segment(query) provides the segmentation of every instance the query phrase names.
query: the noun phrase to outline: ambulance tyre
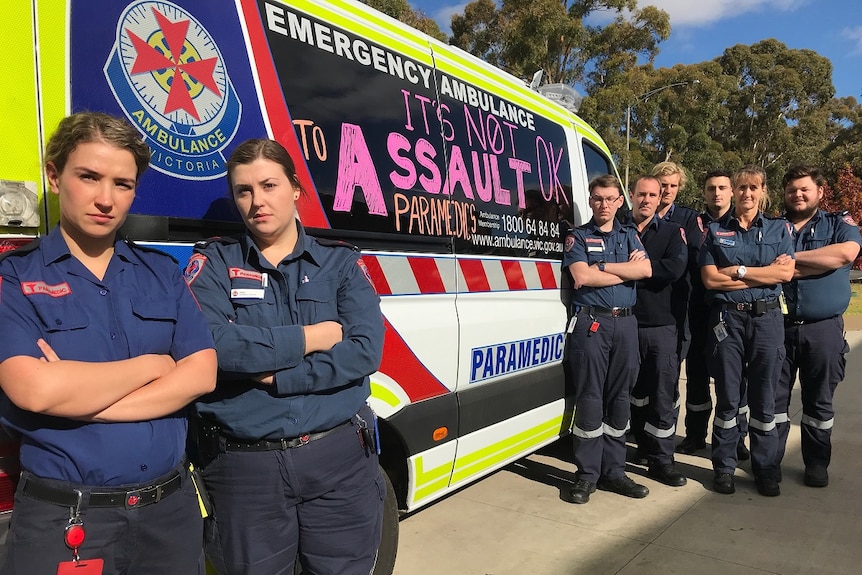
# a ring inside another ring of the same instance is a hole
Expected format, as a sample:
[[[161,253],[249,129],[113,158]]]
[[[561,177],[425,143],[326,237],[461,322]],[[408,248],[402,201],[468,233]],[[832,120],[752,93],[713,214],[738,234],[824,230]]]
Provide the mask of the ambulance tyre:
[[[388,474],[381,467],[381,473],[384,479],[386,490],[383,508],[382,533],[381,541],[378,551],[377,561],[372,575],[391,575],[394,570],[399,538],[399,512],[397,499],[393,485]]]
[[[381,467],[381,473],[384,479],[386,490],[384,501],[381,542],[378,551],[377,561],[372,575],[391,575],[394,569],[399,537],[399,512],[397,498],[391,481],[387,473]],[[298,559],[295,564],[294,575],[302,575],[302,568]]]

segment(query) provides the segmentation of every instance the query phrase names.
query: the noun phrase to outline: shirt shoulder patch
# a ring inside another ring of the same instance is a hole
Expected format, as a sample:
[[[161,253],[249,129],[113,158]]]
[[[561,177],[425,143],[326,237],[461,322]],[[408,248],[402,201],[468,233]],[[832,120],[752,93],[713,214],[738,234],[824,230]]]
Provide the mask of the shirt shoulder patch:
[[[207,261],[207,257],[205,255],[198,253],[194,253],[190,258],[183,273],[184,278],[188,286],[190,286],[198,276],[204,267]]]
[[[702,234],[705,230],[703,223],[702,217],[699,214],[696,219],[699,228]]]
[[[566,236],[565,241],[565,251],[569,253],[574,246],[575,242],[575,236],[572,234],[570,234]]]
[[[687,245],[687,239],[686,234],[684,228],[680,227],[679,230],[683,243]]]
[[[845,213],[845,214],[842,219],[846,224],[854,226],[857,226],[857,222],[854,219],[849,213]]]
[[[377,291],[373,281],[369,270],[367,266],[361,257],[357,259],[357,265],[360,269],[364,276],[376,293]]]

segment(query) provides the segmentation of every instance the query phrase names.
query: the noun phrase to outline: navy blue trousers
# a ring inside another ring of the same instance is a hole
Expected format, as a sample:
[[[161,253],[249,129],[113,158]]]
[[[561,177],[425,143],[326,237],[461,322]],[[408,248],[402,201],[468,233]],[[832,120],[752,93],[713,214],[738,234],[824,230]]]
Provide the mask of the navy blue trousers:
[[[746,311],[728,310],[724,315],[728,336],[721,342],[717,342],[714,330],[710,328],[710,343],[713,351],[709,370],[715,378],[716,403],[712,437],[712,461],[714,470],[719,473],[733,473],[738,463],[736,449],[741,435],[737,421],[747,382],[748,403],[750,412],[749,430],[750,434],[752,469],[755,476],[777,478],[779,462],[779,438],[774,419],[775,407],[775,393],[785,353],[783,317],[779,308],[773,308],[758,316]],[[711,316],[715,326],[721,316],[718,307],[714,307]]]
[[[78,552],[82,560],[100,558],[104,560],[104,575],[204,575],[203,522],[194,486],[183,466],[181,488],[156,503],[128,510],[123,507],[97,508],[87,506],[87,494],[95,488],[48,480],[41,480],[57,487],[81,490],[84,495],[81,515],[86,535],[85,540]],[[56,574],[59,562],[72,561],[72,551],[65,546],[64,532],[70,518],[70,507],[43,502],[24,495],[20,486],[16,494],[11,526],[7,541],[6,563],[0,571],[4,575]],[[30,474],[25,471],[22,475],[21,487]]]
[[[579,312],[576,326],[569,339],[568,358],[575,388],[574,455],[578,478],[594,483],[601,477],[611,480],[621,478],[625,470],[625,434],[629,426],[630,410],[630,392],[636,380],[638,369],[637,319],[633,316],[615,318],[598,316],[594,319],[600,325],[594,333],[589,330],[594,320],[586,312]]]
[[[639,450],[645,451],[650,465],[665,465],[674,463],[674,440],[678,410],[676,404],[678,396],[679,365],[677,353],[677,327],[673,325],[662,326],[638,327],[638,338],[640,366],[635,386],[631,394],[631,420]]]
[[[204,468],[202,473],[215,509],[215,519],[207,521],[207,555],[218,573],[234,575],[293,575],[295,561],[298,555],[305,571],[318,575],[368,575],[373,569],[381,536],[385,483],[379,468],[377,454],[360,445],[356,425],[346,425],[321,438],[294,449],[253,452],[230,451],[221,454]],[[372,416],[370,409],[364,408],[359,413],[370,424]]]
[[[787,324],[785,339],[786,358],[783,363],[780,381],[776,395],[776,416],[781,421],[777,424],[780,440],[779,463],[783,458],[790,427],[788,411],[792,388],[798,373],[800,382],[803,414],[801,425],[802,455],[805,466],[828,466],[831,460],[831,436],[834,418],[833,395],[839,383],[844,379],[846,359],[844,355],[850,351],[844,336],[844,324],[842,315],[831,318],[801,325]]]

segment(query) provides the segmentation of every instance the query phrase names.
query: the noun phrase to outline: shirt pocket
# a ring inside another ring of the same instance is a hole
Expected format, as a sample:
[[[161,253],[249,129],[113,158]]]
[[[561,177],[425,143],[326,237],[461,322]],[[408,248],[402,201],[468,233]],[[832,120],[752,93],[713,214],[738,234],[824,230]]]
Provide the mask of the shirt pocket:
[[[137,298],[130,301],[134,326],[126,334],[131,350],[137,350],[139,354],[148,353],[155,353],[166,354],[170,352],[177,320],[177,302],[172,299]]]
[[[299,286],[296,297],[301,322],[304,326],[325,321],[338,321],[338,308],[337,303],[338,281],[334,279],[326,280],[310,281]]]
[[[780,247],[781,243],[779,239],[775,241],[764,241],[758,245],[757,250],[758,261],[752,263],[757,266],[767,266],[773,263],[780,253]]]
[[[276,297],[272,286],[262,287],[260,282],[239,279],[231,282],[230,289],[230,297],[236,316],[236,323],[243,325],[278,326],[283,324],[282,318],[277,317],[276,304]]]
[[[79,350],[84,333],[90,324],[89,318],[82,307],[65,301],[52,299],[47,301],[35,302],[34,306],[42,328],[46,342],[58,353],[62,359],[80,359],[71,356],[69,350]]]

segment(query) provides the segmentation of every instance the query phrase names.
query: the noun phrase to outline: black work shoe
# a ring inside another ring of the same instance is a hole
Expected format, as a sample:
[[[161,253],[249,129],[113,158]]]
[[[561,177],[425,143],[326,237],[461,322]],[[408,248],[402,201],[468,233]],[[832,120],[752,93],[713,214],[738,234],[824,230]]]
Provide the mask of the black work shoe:
[[[760,476],[755,478],[755,483],[757,487],[757,491],[762,495],[768,497],[775,497],[780,495],[780,487],[777,481],[770,477],[764,477]]]
[[[745,461],[750,459],[750,451],[741,440],[737,445],[736,451],[738,460],[741,461]]]
[[[726,473],[716,473],[714,478],[713,487],[717,493],[726,494],[731,494],[735,493],[734,478],[732,474]]]
[[[661,465],[650,466],[647,473],[648,476],[660,482],[673,487],[680,487],[686,485],[687,481],[686,477],[680,472],[676,470],[673,464],[667,464]]]
[[[598,488],[606,491],[610,491],[627,497],[636,498],[643,498],[647,496],[649,492],[647,487],[635,482],[624,474],[622,477],[612,480],[604,479],[600,479],[598,483]]]
[[[828,486],[829,480],[827,468],[822,466],[810,466],[805,468],[805,471],[803,480],[805,485],[811,487],[824,487]]]
[[[584,504],[588,502],[590,498],[590,494],[596,491],[596,484],[586,480],[580,479],[572,486],[567,487],[562,490],[562,498],[569,503],[580,504]]]
[[[705,440],[688,436],[682,440],[675,450],[676,452],[684,454],[691,455],[698,451],[706,448],[706,444]]]
[[[636,465],[643,466],[648,466],[648,457],[646,451],[639,449],[637,449],[633,458],[632,463]]]

